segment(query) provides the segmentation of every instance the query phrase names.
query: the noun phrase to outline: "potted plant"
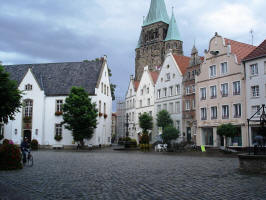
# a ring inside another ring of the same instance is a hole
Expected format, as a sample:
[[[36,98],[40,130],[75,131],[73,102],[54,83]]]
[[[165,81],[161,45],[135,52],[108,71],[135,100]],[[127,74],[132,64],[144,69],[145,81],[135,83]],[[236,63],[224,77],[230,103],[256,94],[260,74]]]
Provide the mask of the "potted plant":
[[[63,114],[62,111],[56,111],[55,114],[57,116],[61,116]]]
[[[30,122],[32,119],[32,117],[30,116],[24,116],[23,121],[26,123]]]
[[[54,138],[55,140],[59,142],[60,141],[62,140],[62,136],[61,135],[57,135],[57,133]]]
[[[103,113],[99,112],[99,117],[102,117]]]
[[[107,118],[109,116],[106,114],[104,114],[104,118]]]

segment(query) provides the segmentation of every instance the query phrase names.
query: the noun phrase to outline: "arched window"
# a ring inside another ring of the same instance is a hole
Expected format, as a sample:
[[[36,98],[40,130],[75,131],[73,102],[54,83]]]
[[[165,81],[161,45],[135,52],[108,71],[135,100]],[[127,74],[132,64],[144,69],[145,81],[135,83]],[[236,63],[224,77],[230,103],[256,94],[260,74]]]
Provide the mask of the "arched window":
[[[26,86],[25,84],[25,90],[28,91],[32,90],[32,85],[31,84],[27,84]]]
[[[33,108],[33,101],[29,99],[25,100],[24,101],[24,106],[25,104],[24,109],[24,116],[31,117],[32,116]]]

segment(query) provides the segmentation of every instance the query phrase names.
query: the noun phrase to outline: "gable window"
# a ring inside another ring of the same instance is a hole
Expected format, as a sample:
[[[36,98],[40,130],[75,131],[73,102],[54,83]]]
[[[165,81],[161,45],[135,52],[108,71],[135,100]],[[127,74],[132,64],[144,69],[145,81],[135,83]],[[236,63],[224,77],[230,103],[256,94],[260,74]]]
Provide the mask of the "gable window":
[[[264,63],[264,74],[266,74],[266,60]]]
[[[55,135],[58,136],[62,136],[62,125],[60,124],[55,124]]]
[[[143,89],[141,89],[141,95],[143,95]]]
[[[107,96],[109,96],[109,87],[107,85]]]
[[[240,118],[241,116],[241,104],[236,104],[232,105],[234,106],[234,118]]]
[[[180,85],[176,85],[176,95],[179,95],[180,93]]]
[[[157,99],[161,98],[161,90],[159,88],[157,91]]]
[[[103,93],[103,83],[101,83],[101,93]]]
[[[186,95],[189,95],[190,93],[190,87],[186,87]]]
[[[213,106],[215,107],[211,107],[211,119],[217,119],[217,106]]]
[[[217,95],[216,86],[210,86],[210,90],[211,96],[210,94],[211,99],[213,99],[217,97]]]
[[[228,95],[228,83],[223,83],[225,84],[221,84],[221,93],[222,97],[227,97]]]
[[[207,120],[207,111],[206,107],[202,108],[201,109],[201,120]]]
[[[56,100],[56,112],[62,112],[63,100]]]
[[[170,73],[167,73],[166,76],[166,81],[170,81]]]
[[[206,88],[201,88],[200,91],[200,96],[201,94],[200,98],[201,96],[201,100],[206,100]]]
[[[185,104],[186,106],[186,110],[189,111],[190,109],[190,101],[188,99]]]
[[[227,66],[227,62],[223,62],[222,64],[221,62],[221,75],[223,75],[227,74],[228,70]]]
[[[229,117],[229,106],[227,105],[223,105],[222,108],[222,119],[228,119]]]
[[[149,94],[149,87],[147,87],[147,94]]]
[[[106,96],[106,85],[104,83],[104,93]]]
[[[209,70],[210,78],[216,77],[216,65],[212,65],[214,66],[210,66]]]
[[[132,96],[132,89],[130,89],[130,96]]]
[[[150,98],[148,98],[147,103],[148,106],[150,106]]]
[[[173,96],[173,88],[172,85],[169,89],[169,96]]]
[[[24,108],[24,116],[27,117],[31,117],[32,116],[33,108],[33,101],[31,100],[25,100],[24,103],[25,107]]]
[[[237,81],[233,82],[233,95],[240,95],[240,89],[241,91],[240,85],[240,81]]]
[[[254,76],[258,75],[258,67],[257,63],[255,64],[250,65],[250,73],[253,77]]]
[[[257,85],[255,86],[251,86],[252,97],[259,97],[259,86]]]
[[[25,84],[25,90],[27,91],[31,91],[32,89],[32,85],[31,84],[27,84],[26,86]]]
[[[167,88],[164,88],[164,97],[167,97]]]

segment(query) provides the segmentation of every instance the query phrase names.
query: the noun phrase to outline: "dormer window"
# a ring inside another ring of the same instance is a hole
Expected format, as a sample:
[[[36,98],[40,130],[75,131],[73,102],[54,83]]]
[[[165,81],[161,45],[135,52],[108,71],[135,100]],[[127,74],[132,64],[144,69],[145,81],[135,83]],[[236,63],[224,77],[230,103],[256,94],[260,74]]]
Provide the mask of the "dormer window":
[[[25,90],[27,91],[31,91],[32,89],[32,85],[31,84],[27,84],[26,86],[25,84]]]
[[[170,81],[170,73],[167,73],[166,76],[166,81]]]

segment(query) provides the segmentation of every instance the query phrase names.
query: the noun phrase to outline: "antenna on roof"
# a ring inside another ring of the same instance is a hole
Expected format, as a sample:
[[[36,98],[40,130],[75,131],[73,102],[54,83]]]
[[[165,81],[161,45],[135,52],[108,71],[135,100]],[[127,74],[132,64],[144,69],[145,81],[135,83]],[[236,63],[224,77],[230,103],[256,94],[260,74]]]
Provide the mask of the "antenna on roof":
[[[253,36],[254,32],[252,28],[250,31],[251,36],[251,40],[252,44],[253,45],[254,34]]]

